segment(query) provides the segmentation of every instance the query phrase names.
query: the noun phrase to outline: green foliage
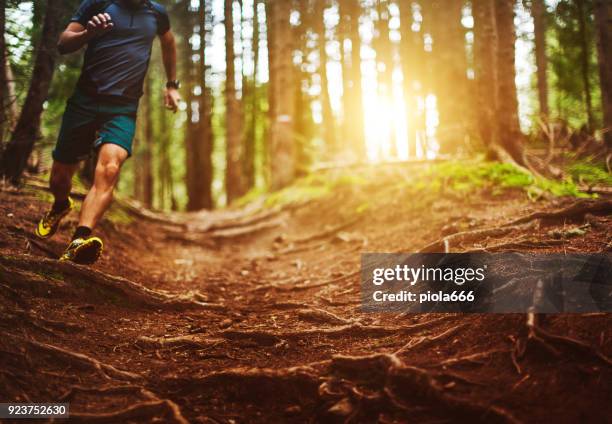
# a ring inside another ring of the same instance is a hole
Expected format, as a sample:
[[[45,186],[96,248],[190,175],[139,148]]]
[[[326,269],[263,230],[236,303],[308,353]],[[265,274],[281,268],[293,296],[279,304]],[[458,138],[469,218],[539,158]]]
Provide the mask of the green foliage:
[[[568,172],[573,180],[578,183],[584,183],[593,186],[595,185],[612,186],[612,175],[606,171],[604,164],[599,164],[585,161],[575,163],[568,168]]]
[[[555,89],[551,91],[551,103],[552,109],[558,117],[565,120],[574,128],[579,128],[588,123],[586,110],[585,87],[582,68],[583,58],[583,40],[580,31],[580,18],[576,2],[572,0],[562,0],[557,3],[554,13],[550,15],[549,24],[550,28],[547,41],[549,48],[548,55],[551,66],[551,84]],[[585,26],[586,32],[586,42],[589,47],[587,60],[588,66],[588,77],[595,121],[601,122],[600,93],[596,51],[594,36],[595,31],[592,10],[592,0],[582,1],[586,16]]]
[[[494,195],[501,195],[511,189],[518,189],[523,191],[531,198],[535,198],[544,192],[554,196],[563,196],[584,197],[588,195],[581,193],[575,182],[570,179],[562,181],[552,180],[536,177],[521,170],[510,164],[495,162],[471,161],[469,162],[450,162],[436,165],[430,168],[426,176],[431,181],[430,185],[434,190],[449,189],[457,193],[469,193],[485,189],[489,190]]]

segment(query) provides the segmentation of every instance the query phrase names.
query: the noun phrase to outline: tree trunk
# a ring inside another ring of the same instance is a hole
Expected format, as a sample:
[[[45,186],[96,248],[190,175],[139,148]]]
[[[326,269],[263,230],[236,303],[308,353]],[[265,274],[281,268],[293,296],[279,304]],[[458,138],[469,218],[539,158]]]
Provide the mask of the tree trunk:
[[[206,51],[209,36],[208,29],[213,27],[212,6],[204,0],[200,0],[199,17],[200,27],[200,40],[199,53],[200,59],[198,69],[198,76],[197,80],[201,90],[198,100],[200,118],[197,127],[197,134],[196,141],[198,162],[197,177],[200,188],[200,200],[199,209],[214,209],[213,188],[212,189],[214,167],[212,158],[214,145],[215,141],[212,126],[213,104],[213,96],[207,80],[207,74],[209,66]]]
[[[366,152],[364,122],[361,61],[361,39],[359,29],[359,22],[362,11],[360,0],[341,0],[346,2],[346,9],[350,20],[349,32],[351,43],[351,56],[350,79],[349,87],[350,103],[347,120],[350,120],[350,144],[358,160],[366,160]]]
[[[253,0],[253,18],[252,22],[253,32],[251,43],[251,50],[253,54],[253,73],[250,91],[250,116],[245,141],[244,164],[244,174],[245,190],[249,190],[255,186],[256,173],[255,164],[257,137],[257,125],[259,118],[259,102],[257,82],[257,77],[259,65],[259,47],[260,37],[259,33],[258,0]]]
[[[531,12],[534,22],[535,44],[535,49],[537,72],[537,82],[540,113],[541,117],[549,117],[548,84],[547,71],[548,65],[546,36],[547,28],[546,6],[544,0],[532,0],[531,7]]]
[[[422,134],[425,130],[422,118],[418,110],[418,102],[417,98],[419,94],[424,95],[416,90],[415,86],[416,82],[421,80],[423,72],[424,49],[423,44],[419,37],[420,33],[415,33],[412,29],[413,18],[412,13],[412,3],[400,0],[396,0],[400,12],[401,34],[401,62],[403,78],[403,90],[404,98],[407,110],[407,138],[409,153],[416,149],[417,134]]]
[[[516,32],[514,22],[514,14],[515,0],[496,0],[496,22],[498,38],[497,55],[497,98],[499,99],[496,116],[497,126],[497,142],[512,158],[518,165],[525,166],[524,154],[522,143],[523,135],[520,129],[516,81],[515,52]]]
[[[587,24],[588,14],[585,8],[585,4],[584,0],[574,0],[578,11],[579,33],[582,49],[580,57],[581,67],[581,73],[583,82],[585,105],[587,113],[587,120],[589,133],[593,131],[595,126],[594,121],[594,117],[592,103],[590,76],[590,52],[589,39],[587,31]]]
[[[48,0],[40,45],[38,47],[30,85],[20,117],[17,123],[11,139],[3,153],[0,173],[9,179],[15,184],[19,182],[40,131],[42,109],[48,94],[53,75],[57,53],[56,45],[59,34],[62,15],[62,0]]]
[[[604,129],[604,139],[607,146],[612,149],[612,1],[608,0],[595,0],[595,15],[597,30],[597,40],[599,71],[601,87]]]
[[[320,100],[322,108],[322,119],[323,137],[325,142],[329,149],[329,153],[337,153],[337,138],[334,118],[329,91],[329,81],[327,69],[328,59],[326,49],[327,42],[326,35],[326,28],[324,18],[324,13],[327,4],[327,0],[316,0],[315,21],[315,29],[317,36],[317,41],[319,60],[319,71],[318,73],[320,78],[321,92]]]
[[[450,0],[446,1],[436,0],[432,4],[432,19],[433,57],[435,61],[434,91],[436,95],[439,115],[439,124],[437,134],[441,153],[455,153],[460,147],[466,133],[467,123],[467,113],[470,109],[470,102],[468,98],[467,61],[465,41],[465,32],[461,24],[463,0]]]
[[[496,60],[497,38],[495,16],[495,0],[473,0],[474,30],[474,51],[475,85],[477,91],[476,114],[479,135],[485,146],[490,146],[495,139],[495,134],[496,109],[498,104],[497,95],[497,69]]]
[[[153,135],[151,87],[152,82],[150,77],[147,77],[144,88],[145,92],[142,100],[143,110],[141,113],[142,137],[140,147],[141,148],[140,161],[136,166],[141,168],[142,178],[141,201],[146,208],[151,209],[153,205],[154,188],[153,175],[153,164],[152,160],[153,140]]]
[[[0,65],[2,68],[0,71],[0,150],[1,152],[4,142],[4,135],[8,120],[7,105],[7,77],[5,64],[8,56],[7,54],[5,38],[6,20],[6,0],[0,0]]]
[[[186,7],[187,33],[183,35],[184,43],[184,51],[183,68],[185,73],[187,110],[187,120],[185,134],[186,175],[186,182],[188,198],[187,210],[192,211],[213,208],[212,185],[213,168],[212,163],[212,150],[214,141],[211,126],[211,114],[212,107],[209,89],[206,84],[206,60],[205,51],[207,36],[209,9],[205,0],[200,0],[198,14],[198,26],[200,33],[199,60],[197,64],[192,61],[194,52],[189,40],[194,30],[193,16],[189,10],[189,3]],[[197,85],[200,89],[198,96],[193,93]]]
[[[293,131],[293,121],[295,106],[293,90],[288,88],[294,87],[293,64],[292,60],[293,44],[290,22],[291,2],[283,0],[272,0],[269,4],[269,13],[268,18],[270,22],[269,37],[270,65],[270,85],[269,89],[271,120],[269,147],[270,154],[271,188],[277,190],[289,185],[295,177],[295,139]]]
[[[235,68],[233,4],[233,0],[225,0],[225,14],[226,70],[225,94],[226,108],[226,187],[227,203],[230,204],[243,194],[242,181],[242,156],[241,133],[240,105],[237,97],[235,79],[236,77]]]

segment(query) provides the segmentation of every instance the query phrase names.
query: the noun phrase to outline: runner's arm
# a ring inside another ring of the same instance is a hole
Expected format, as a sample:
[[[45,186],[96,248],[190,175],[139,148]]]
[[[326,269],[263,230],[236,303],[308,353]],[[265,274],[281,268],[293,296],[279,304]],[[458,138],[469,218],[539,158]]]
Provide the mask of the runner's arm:
[[[177,79],[176,68],[177,55],[175,38],[172,31],[168,30],[164,34],[160,35],[160,40],[162,53],[162,57],[165,70],[166,71],[167,81],[174,81]],[[175,112],[178,110],[178,106],[181,99],[180,95],[177,89],[173,88],[167,88],[165,91],[165,106],[169,109]]]
[[[77,51],[88,43],[92,39],[112,29],[113,25],[110,15],[106,13],[102,13],[92,17],[87,23],[87,28],[78,22],[71,22],[66,29],[61,35],[58,44],[58,49],[61,54],[69,54]]]

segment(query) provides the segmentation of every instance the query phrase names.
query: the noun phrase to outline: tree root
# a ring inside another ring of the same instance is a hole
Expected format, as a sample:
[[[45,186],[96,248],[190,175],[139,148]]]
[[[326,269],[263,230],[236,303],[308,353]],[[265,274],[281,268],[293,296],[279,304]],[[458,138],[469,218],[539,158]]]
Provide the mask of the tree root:
[[[459,330],[467,325],[466,323],[461,323],[461,324],[451,327],[441,333],[434,336],[422,336],[416,337],[412,339],[402,347],[393,353],[396,356],[403,352],[411,350],[418,346],[421,347],[426,344],[438,341],[454,334]]]
[[[316,323],[322,324],[339,325],[345,325],[350,324],[354,321],[342,318],[330,312],[321,309],[311,308],[306,309],[301,309],[297,311],[297,315],[301,320]]]
[[[531,312],[527,314],[526,321],[527,335],[525,339],[519,338],[515,338],[515,347],[512,353],[513,362],[519,373],[522,371],[518,362],[525,357],[528,351],[533,350],[543,351],[555,357],[560,357],[562,354],[561,349],[573,353],[580,358],[589,357],[608,366],[612,366],[612,359],[605,354],[598,348],[578,339],[567,336],[559,335],[551,333],[544,329],[539,324],[538,315]]]
[[[514,423],[518,422],[509,412],[500,407],[446,393],[443,385],[429,371],[404,364],[395,354],[377,354],[362,357],[344,356],[335,356],[330,366],[332,376],[320,389],[321,395],[337,403],[337,399],[350,399],[350,404],[344,412],[355,416],[371,414],[371,401],[376,400],[379,404],[381,396],[393,408],[405,413],[414,412],[415,403],[431,408],[435,414],[452,417],[453,421],[470,422],[487,422]],[[367,396],[363,396],[363,392],[357,388],[360,384],[370,388]],[[355,410],[355,405],[370,401],[370,406]],[[377,387],[373,393],[371,387]]]
[[[112,412],[106,413],[85,413],[75,412],[71,410],[70,415],[71,420],[84,422],[111,423],[122,422],[138,418],[151,418],[158,415],[162,415],[165,419],[165,422],[170,422],[178,424],[188,424],[179,407],[176,403],[168,399],[161,399],[150,391],[141,386],[124,385],[120,386],[112,386],[97,388],[74,386],[61,396],[59,401],[71,401],[74,396],[79,392],[90,394],[101,395],[117,394],[121,395],[132,394],[141,394],[147,401],[137,403],[127,408]]]
[[[9,283],[18,282],[20,287],[26,287],[47,297],[50,285],[54,288],[53,292],[73,298],[75,294],[74,286],[83,291],[95,301],[102,300],[106,303],[113,303],[130,307],[139,306],[175,310],[200,309],[225,310],[225,307],[194,300],[195,295],[173,295],[149,289],[142,285],[128,280],[103,273],[89,267],[77,265],[69,262],[63,262],[24,255],[17,256],[0,256],[0,277]]]
[[[50,354],[69,364],[92,369],[96,371],[99,375],[108,380],[114,379],[129,380],[139,380],[143,378],[140,375],[130,372],[120,370],[111,365],[103,363],[94,358],[88,356],[84,354],[72,351],[53,345],[38,341],[15,336],[2,332],[2,336],[12,340],[19,345],[27,345],[35,349],[45,353]]]
[[[417,253],[430,253],[439,252],[450,253],[451,246],[458,246],[464,243],[471,243],[482,240],[489,237],[501,237],[516,231],[522,231],[527,229],[528,227],[515,225],[517,226],[507,226],[474,230],[461,232],[446,236],[426,246],[418,251]]]
[[[117,411],[106,413],[92,413],[70,412],[70,418],[71,422],[94,423],[112,423],[127,422],[137,419],[150,418],[160,415],[164,416],[169,421],[163,421],[171,423],[187,424],[188,422],[182,415],[177,405],[173,401],[167,400],[154,400],[141,402]]]
[[[539,219],[544,220],[577,219],[583,218],[587,214],[600,215],[612,214],[612,200],[580,200],[565,208],[547,212],[539,211],[513,221],[504,226],[515,226]]]
[[[302,330],[271,332],[273,331],[249,330],[226,330],[216,335],[230,340],[251,340],[261,345],[266,346],[274,345],[283,340],[297,340],[306,338],[319,336],[324,337],[336,337],[340,336],[353,337],[385,337],[419,331],[432,325],[447,319],[445,316],[431,321],[404,326],[370,326],[357,323],[331,328],[317,328]]]

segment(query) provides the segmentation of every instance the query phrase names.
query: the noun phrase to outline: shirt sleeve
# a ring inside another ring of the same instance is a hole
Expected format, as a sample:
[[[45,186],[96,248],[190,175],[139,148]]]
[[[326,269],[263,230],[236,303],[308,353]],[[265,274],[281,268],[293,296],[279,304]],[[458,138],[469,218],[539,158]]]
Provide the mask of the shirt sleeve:
[[[170,30],[170,20],[166,8],[158,3],[153,3],[154,7],[158,14],[158,23],[157,34],[161,36]]]
[[[71,17],[71,22],[77,22],[84,26],[87,26],[87,22],[96,14],[97,7],[98,9],[100,5],[100,0],[83,0],[75,14]]]

